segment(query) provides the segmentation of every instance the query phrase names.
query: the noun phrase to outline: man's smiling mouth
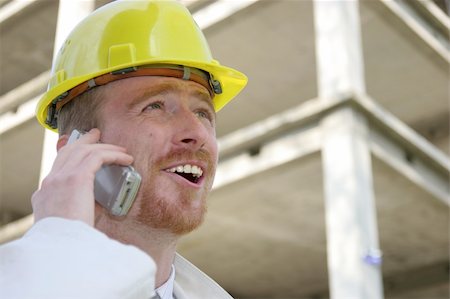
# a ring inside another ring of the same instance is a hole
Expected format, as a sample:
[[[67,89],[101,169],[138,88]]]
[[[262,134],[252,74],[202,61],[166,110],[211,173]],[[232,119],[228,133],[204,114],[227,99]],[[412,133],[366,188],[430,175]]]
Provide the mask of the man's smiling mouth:
[[[165,170],[168,172],[174,173],[181,176],[187,180],[193,183],[197,184],[200,180],[203,174],[203,170],[198,166],[189,164],[184,164],[186,165],[181,165],[167,169]]]

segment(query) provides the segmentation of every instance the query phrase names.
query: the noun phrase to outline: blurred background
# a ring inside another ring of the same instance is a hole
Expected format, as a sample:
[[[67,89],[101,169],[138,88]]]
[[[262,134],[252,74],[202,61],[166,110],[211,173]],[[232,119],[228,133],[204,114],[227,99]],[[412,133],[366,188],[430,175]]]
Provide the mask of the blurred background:
[[[182,0],[205,33],[214,56],[222,63],[244,72],[249,78],[248,88],[218,114],[218,134],[221,158],[214,188],[209,200],[209,212],[205,223],[199,230],[184,238],[179,245],[179,252],[212,277],[232,295],[241,299],[266,298],[351,298],[344,294],[371,294],[360,298],[449,298],[449,69],[450,63],[449,28],[449,3],[444,0],[369,0],[351,1],[329,0],[315,2],[311,0]],[[49,136],[33,117],[36,101],[46,89],[54,48],[84,14],[109,2],[104,0],[0,0],[0,244],[19,237],[32,225],[30,198],[51,160],[54,136]]]

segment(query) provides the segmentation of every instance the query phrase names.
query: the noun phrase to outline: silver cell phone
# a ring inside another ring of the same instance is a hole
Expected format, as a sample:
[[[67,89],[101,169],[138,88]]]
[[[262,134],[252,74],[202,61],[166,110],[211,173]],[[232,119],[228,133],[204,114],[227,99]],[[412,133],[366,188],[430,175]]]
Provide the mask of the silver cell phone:
[[[134,201],[141,182],[141,177],[137,171],[131,166],[105,165],[96,173],[94,185],[94,196],[96,201],[105,208],[113,215],[118,216],[122,216],[126,215],[131,206]],[[69,144],[80,138],[84,134],[77,130],[73,130],[69,138],[68,143]]]

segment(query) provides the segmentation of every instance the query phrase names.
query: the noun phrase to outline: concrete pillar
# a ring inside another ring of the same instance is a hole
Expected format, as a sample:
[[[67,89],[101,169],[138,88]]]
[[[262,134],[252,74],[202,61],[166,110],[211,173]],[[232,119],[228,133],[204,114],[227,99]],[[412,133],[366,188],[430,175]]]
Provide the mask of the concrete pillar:
[[[383,298],[381,271],[381,254],[379,247],[370,152],[368,140],[368,130],[365,117],[350,106],[344,106],[325,116],[321,122],[322,134],[322,155],[324,178],[328,262],[330,297],[338,299],[376,299]],[[344,99],[355,94],[365,94],[365,87],[362,52],[361,47],[359,13],[357,0],[315,0],[314,4],[318,84],[319,90],[319,98],[323,101],[334,99]]]
[[[57,24],[54,47],[53,61],[60,47],[72,29],[85,17],[94,10],[95,4],[95,0],[60,0],[59,4]],[[53,162],[56,156],[56,143],[59,135],[49,130],[45,130],[42,159],[41,161],[40,182],[47,176],[53,164]]]

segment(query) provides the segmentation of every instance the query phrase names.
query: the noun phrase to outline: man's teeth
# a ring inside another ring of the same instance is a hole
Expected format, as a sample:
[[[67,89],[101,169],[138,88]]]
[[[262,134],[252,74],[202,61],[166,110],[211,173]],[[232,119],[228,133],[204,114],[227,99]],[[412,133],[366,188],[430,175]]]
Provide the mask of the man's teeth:
[[[187,165],[180,165],[176,167],[174,167],[168,170],[169,172],[173,172],[173,173],[177,172],[178,173],[189,173],[193,175],[195,177],[201,177],[203,173],[202,169],[199,167],[195,165],[185,164]]]

